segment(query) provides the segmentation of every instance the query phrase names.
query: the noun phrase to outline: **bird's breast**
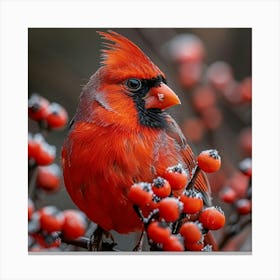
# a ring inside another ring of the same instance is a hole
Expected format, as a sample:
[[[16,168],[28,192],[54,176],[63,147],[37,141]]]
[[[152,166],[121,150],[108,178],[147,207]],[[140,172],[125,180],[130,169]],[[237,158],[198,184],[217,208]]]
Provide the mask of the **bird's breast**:
[[[167,167],[178,162],[178,153],[172,139],[165,133],[159,130],[145,128],[134,131],[119,131],[115,128],[111,127],[101,127],[86,123],[76,123],[74,128],[70,133],[63,147],[62,155],[65,183],[67,189],[74,202],[93,220],[108,229],[115,228],[114,224],[123,224],[118,219],[122,216],[126,221],[125,228],[129,222],[131,218],[131,228],[139,224],[137,217],[132,216],[132,205],[128,202],[127,195],[129,189],[133,183],[141,181],[151,182],[153,178],[163,173]]]

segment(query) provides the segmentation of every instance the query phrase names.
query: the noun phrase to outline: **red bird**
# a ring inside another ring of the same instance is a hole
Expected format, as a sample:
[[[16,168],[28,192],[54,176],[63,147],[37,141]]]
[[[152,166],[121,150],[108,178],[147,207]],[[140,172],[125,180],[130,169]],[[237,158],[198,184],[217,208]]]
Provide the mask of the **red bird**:
[[[114,230],[120,233],[127,233],[142,230],[143,225],[128,199],[128,192],[133,183],[141,181],[151,182],[154,178],[163,174],[167,167],[180,163],[191,172],[196,165],[196,161],[191,149],[186,143],[185,139],[179,127],[169,114],[164,110],[180,103],[179,97],[167,86],[164,73],[133,43],[126,38],[115,32],[98,32],[107,40],[106,47],[102,51],[102,64],[83,89],[77,111],[71,123],[69,133],[64,143],[62,151],[62,161],[65,185],[73,201],[88,217],[106,231]],[[195,188],[202,192],[206,203],[210,203],[209,197],[210,189],[205,175],[200,172],[195,184]]]

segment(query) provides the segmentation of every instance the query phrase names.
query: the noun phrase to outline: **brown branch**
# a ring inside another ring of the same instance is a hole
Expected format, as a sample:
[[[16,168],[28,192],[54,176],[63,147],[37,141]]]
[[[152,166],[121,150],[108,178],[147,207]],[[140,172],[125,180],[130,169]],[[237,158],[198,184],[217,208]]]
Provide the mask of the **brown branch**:
[[[71,245],[77,247],[83,248],[87,250],[90,250],[91,248],[91,239],[87,237],[81,237],[72,240],[64,238],[62,234],[60,237],[61,241],[62,242],[68,245]],[[116,245],[115,243],[111,244],[106,243],[102,243],[102,249],[99,251],[115,251],[117,252],[120,251],[112,247]]]
[[[238,223],[229,224],[225,230],[225,233],[221,241],[220,242],[219,246],[221,250],[225,247],[225,245],[229,242],[231,238],[235,236],[239,233],[243,231],[247,226],[251,224],[252,220],[251,221],[251,215],[250,217],[242,222]],[[240,220],[239,218],[238,221]]]
[[[86,237],[82,237],[72,240],[68,240],[70,239],[63,238],[63,236],[59,237],[61,238],[61,242],[66,243],[68,245],[72,245],[78,247],[83,248],[88,250],[89,248],[90,239]]]

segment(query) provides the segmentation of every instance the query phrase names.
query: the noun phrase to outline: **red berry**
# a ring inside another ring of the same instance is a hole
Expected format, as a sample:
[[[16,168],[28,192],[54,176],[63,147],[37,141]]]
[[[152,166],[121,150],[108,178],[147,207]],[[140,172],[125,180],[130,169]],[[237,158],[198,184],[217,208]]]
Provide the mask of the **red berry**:
[[[192,117],[194,118],[189,118],[183,123],[182,128],[184,135],[186,135],[191,142],[199,142],[202,138],[205,131],[205,128],[203,123],[201,119],[196,117]]]
[[[185,242],[185,248],[189,251],[200,251],[204,248],[204,244],[201,242],[191,243]]]
[[[153,197],[152,201],[147,204],[143,206],[141,206],[141,210],[144,217],[148,217],[150,215],[153,210],[158,209],[158,204],[157,202],[159,198],[157,197]]]
[[[66,124],[68,120],[68,115],[66,111],[62,106],[57,103],[51,103],[49,107],[48,113],[46,117],[47,124],[49,128],[56,129],[63,128]]]
[[[153,222],[152,222],[148,225],[147,230],[148,238],[152,240],[153,242],[162,244],[166,242],[170,236],[171,234],[171,229],[164,223],[155,221]]]
[[[29,136],[28,143],[28,156],[29,158],[33,158],[38,165],[47,165],[51,164],[54,160],[56,155],[56,147],[48,144],[40,133],[37,133],[32,137],[31,133]]]
[[[239,170],[245,175],[249,177],[252,177],[252,159],[250,158],[246,158],[240,162],[239,165]]]
[[[210,65],[207,70],[206,76],[210,83],[217,89],[223,91],[228,87],[233,80],[233,75],[232,70],[229,64],[225,62],[221,61],[217,61]]]
[[[248,188],[249,178],[249,177],[238,171],[236,171],[226,183],[226,185],[227,185],[233,189],[236,192],[237,198],[241,198],[245,196]]]
[[[198,84],[198,83],[201,78],[203,70],[203,64],[199,62],[191,62],[187,63],[183,62],[178,67],[178,78],[181,85],[183,87],[187,89],[191,88]]]
[[[204,44],[201,40],[200,38],[193,34],[180,34],[175,37],[170,41],[168,46],[169,50],[169,54],[171,58],[174,62],[181,63],[201,62],[203,60],[205,52]]]
[[[173,235],[170,235],[170,236],[165,242],[163,245],[163,250],[166,251],[184,251],[184,247],[180,241],[177,236]]]
[[[47,191],[57,191],[60,185],[60,169],[58,165],[56,164],[51,164],[53,165],[43,166],[39,166],[36,180],[36,183],[38,187],[43,189]]]
[[[189,214],[194,214],[198,212],[202,209],[203,205],[203,202],[202,195],[196,191],[188,191],[180,197],[180,201],[183,203],[183,212]]]
[[[223,116],[220,109],[214,106],[210,107],[204,109],[206,110],[201,111],[201,119],[203,122],[205,127],[209,130],[214,130],[218,128],[222,122],[223,118]]]
[[[64,216],[61,211],[59,211],[56,207],[52,206],[46,206],[40,210],[40,221],[41,229],[47,232],[61,231],[64,221]]]
[[[35,158],[39,151],[41,143],[38,140],[34,139],[31,133],[28,133],[28,158]]]
[[[60,246],[61,244],[61,240],[56,233],[36,233],[31,236],[35,239],[36,245],[38,245],[42,248],[40,249],[47,248],[55,248]],[[34,243],[33,247],[35,245]]]
[[[213,107],[215,104],[216,100],[216,96],[213,90],[208,86],[199,86],[201,87],[197,87],[194,92],[192,98],[192,104],[195,110],[199,112],[201,112],[210,107]]]
[[[75,239],[85,234],[85,233],[87,226],[86,218],[84,214],[81,211],[72,209],[74,210],[67,210],[63,211],[64,216],[65,218],[64,223],[62,229],[63,237],[67,239]]]
[[[220,169],[221,163],[221,158],[218,153],[217,150],[212,149],[210,150],[206,150],[201,152],[197,158],[198,164],[199,167],[204,171],[209,173],[218,171]]]
[[[222,92],[224,97],[226,101],[230,103],[230,105],[239,105],[241,102],[240,86],[238,82],[234,80],[232,80]]]
[[[31,220],[31,218],[34,212],[35,208],[33,201],[29,198],[28,199],[28,220]]]
[[[202,236],[201,230],[198,224],[193,222],[185,222],[181,227],[179,232],[184,238],[185,242],[189,243],[193,243],[197,242],[201,240]]]
[[[161,177],[157,177],[157,178],[153,180],[152,189],[155,195],[156,195],[161,198],[168,197],[170,195],[171,191],[171,189],[170,185],[168,181]]]
[[[250,77],[246,77],[240,84],[240,88],[239,88],[242,100],[245,102],[251,102],[252,100],[252,78]]]
[[[218,209],[214,207],[208,207],[210,208],[206,208],[201,214],[200,213],[199,220],[202,224],[204,228],[211,230],[217,230],[223,227],[225,223],[225,216],[221,209]]]
[[[239,135],[239,146],[242,153],[245,156],[251,157],[252,155],[252,131],[251,127],[246,127],[242,129]]]
[[[168,197],[163,199],[158,203],[159,215],[161,215],[159,216],[167,222],[172,222],[177,221],[180,215],[182,204],[179,200],[173,197]]]
[[[48,144],[47,142],[43,142],[42,144],[41,142],[41,146],[36,156],[35,155],[35,160],[38,165],[47,165],[51,164],[55,160],[56,152],[56,147]]]
[[[238,199],[240,200],[236,201],[236,207],[239,214],[244,215],[251,213],[251,209],[252,205],[250,200],[246,199]]]
[[[48,110],[49,104],[48,100],[36,94],[33,94],[28,101],[28,114],[30,118],[36,121],[44,120],[46,117],[48,113]]]
[[[166,172],[164,173],[162,177],[168,181],[170,185],[172,190],[179,190],[183,189],[186,185],[188,181],[188,176],[186,172],[183,168],[181,164],[178,164],[178,165],[167,168]]]
[[[129,191],[128,196],[129,200],[134,204],[141,207],[152,203],[153,194],[151,190],[151,185],[148,183],[137,183],[133,185],[132,185]]]
[[[222,200],[227,203],[232,203],[236,200],[237,196],[237,194],[235,190],[230,187],[224,187],[220,193],[219,195],[221,199]]]

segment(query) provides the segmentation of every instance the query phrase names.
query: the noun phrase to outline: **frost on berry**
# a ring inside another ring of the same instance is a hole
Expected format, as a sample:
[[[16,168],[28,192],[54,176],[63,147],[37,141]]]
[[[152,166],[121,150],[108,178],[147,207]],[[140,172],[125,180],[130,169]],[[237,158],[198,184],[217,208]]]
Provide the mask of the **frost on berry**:
[[[174,222],[178,219],[183,208],[183,204],[177,199],[173,197],[169,197],[162,199],[158,204],[159,213],[161,218],[167,222]]]
[[[223,61],[216,61],[208,67],[206,75],[207,76],[207,80],[218,90],[219,90],[223,91],[227,89],[229,85],[233,82],[234,78],[233,75],[232,70],[229,64]]]
[[[161,177],[157,177],[157,178],[153,180],[152,187],[152,189],[154,193],[157,197],[163,198],[169,196],[171,192],[171,187],[169,182],[165,179]]]
[[[250,177],[252,176],[252,159],[250,158],[247,158],[243,159],[240,163],[239,161],[239,166],[238,166],[240,171],[244,174]]]
[[[39,212],[35,212],[32,216],[31,220],[28,223],[28,233],[34,233],[38,231],[39,231],[40,227],[40,216]]]
[[[180,196],[180,200],[183,204],[183,212],[189,214],[194,214],[198,212],[202,209],[203,205],[203,197],[201,193],[194,189],[189,189],[184,192],[183,195]]]
[[[215,172],[219,170],[221,165],[221,158],[218,153],[218,151],[214,149],[212,149],[203,151],[198,155],[197,160],[198,166],[204,171],[210,173]]]
[[[45,139],[41,133],[36,133],[33,138],[34,141],[38,143],[45,143]]]
[[[43,150],[53,156],[55,156],[56,152],[56,147],[47,143],[48,142],[44,142],[42,148],[43,146]]]
[[[251,209],[252,205],[251,204],[251,200],[243,198],[244,199],[240,199],[236,201],[236,205],[237,211],[240,213],[238,214],[245,215],[251,213]]]
[[[160,177],[157,177],[157,178],[153,180],[153,186],[158,187],[156,188],[161,188],[165,183],[165,182],[164,178]]]
[[[202,193],[198,191],[195,189],[188,189],[190,190],[186,190],[184,193],[184,195],[185,195],[189,197],[194,198],[203,199],[203,197]]]
[[[132,185],[128,193],[128,199],[135,205],[142,207],[151,203],[152,203],[153,195],[152,189],[150,183],[143,182],[139,182]]]
[[[180,34],[175,37],[168,43],[167,50],[171,59],[176,62],[179,63],[197,63],[201,62],[203,58],[205,53],[205,49],[204,44],[200,38],[193,34]]]
[[[219,159],[218,151],[214,149],[209,150],[205,151],[205,153],[209,153],[210,157],[214,158],[215,159]]]
[[[66,124],[68,120],[68,115],[66,111],[60,104],[56,103],[51,103],[48,109],[48,113],[46,119],[47,124],[49,129],[58,129],[63,128]]]
[[[219,195],[222,200],[227,203],[232,203],[236,200],[237,196],[237,195],[234,189],[228,186],[226,186],[220,191]]]
[[[37,94],[34,94],[29,98],[28,103],[28,114],[30,118],[36,121],[41,121],[45,119],[46,118],[49,104],[48,100],[44,98]]]
[[[74,209],[63,210],[63,214],[65,218],[62,226],[62,230],[63,236],[67,239],[75,239],[85,234],[87,224],[86,217],[84,213],[78,210]]]
[[[185,170],[180,162],[179,164],[167,168],[165,172],[162,176],[165,179],[169,182],[172,190],[175,191],[183,190],[186,186],[188,182],[188,179],[189,175],[186,169]]]
[[[163,222],[152,221],[148,226],[147,229],[148,238],[150,238],[153,242],[162,244],[165,243],[171,234],[171,229],[169,228],[167,223]]]
[[[55,191],[59,189],[60,183],[60,179],[61,171],[58,165],[54,163],[54,164],[49,165],[45,166],[39,166],[37,176],[36,183],[38,187],[43,189],[47,191]]]
[[[181,163],[176,164],[178,165],[172,166],[167,168],[167,172],[174,172],[179,173],[181,174],[185,172],[185,171]]]
[[[199,220],[202,224],[204,228],[211,230],[217,230],[223,227],[225,223],[225,216],[221,208],[219,207],[208,207],[200,213]]]

